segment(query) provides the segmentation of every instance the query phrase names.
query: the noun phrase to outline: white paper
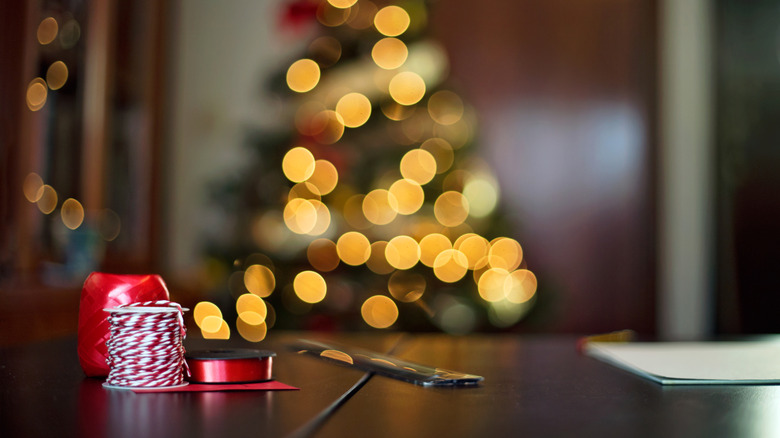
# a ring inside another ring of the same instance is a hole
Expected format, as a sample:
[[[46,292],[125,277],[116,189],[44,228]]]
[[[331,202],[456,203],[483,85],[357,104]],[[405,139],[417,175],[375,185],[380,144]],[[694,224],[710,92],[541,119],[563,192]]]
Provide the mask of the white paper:
[[[586,354],[662,384],[780,384],[780,341],[746,341],[744,342],[669,342],[647,343],[606,343],[591,342],[586,347]]]

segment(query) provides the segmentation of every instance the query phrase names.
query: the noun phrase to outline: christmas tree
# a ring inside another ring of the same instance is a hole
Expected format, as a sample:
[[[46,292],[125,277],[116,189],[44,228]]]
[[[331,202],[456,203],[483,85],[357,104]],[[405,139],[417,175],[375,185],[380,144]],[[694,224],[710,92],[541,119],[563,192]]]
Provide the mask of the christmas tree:
[[[410,330],[438,329],[458,334],[491,327],[506,327],[516,324],[533,305],[537,277],[526,268],[520,243],[508,236],[511,230],[501,219],[500,190],[491,168],[476,155],[476,116],[450,84],[446,51],[426,35],[428,9],[424,1],[374,2],[364,0],[325,0],[321,2],[299,1],[289,7],[288,16],[315,19],[320,30],[305,52],[283,69],[270,85],[284,97],[290,123],[277,131],[252,134],[247,170],[243,177],[219,183],[212,196],[231,219],[230,234],[214,240],[208,249],[214,273],[223,273],[227,285],[212,303],[204,300],[195,307],[194,317],[206,338],[229,337],[229,322],[235,316],[237,332],[250,341],[262,340],[269,327],[320,329],[396,328]]]

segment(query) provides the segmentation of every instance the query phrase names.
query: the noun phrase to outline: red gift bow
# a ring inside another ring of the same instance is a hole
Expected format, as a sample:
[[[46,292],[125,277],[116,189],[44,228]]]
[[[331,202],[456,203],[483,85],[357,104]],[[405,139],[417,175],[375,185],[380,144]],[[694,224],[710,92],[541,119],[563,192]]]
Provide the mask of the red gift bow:
[[[107,315],[104,309],[141,301],[169,300],[169,293],[163,279],[158,275],[120,275],[95,272],[90,275],[85,282],[82,291],[79,312],[78,335],[78,354],[80,363],[86,375],[92,377],[108,376],[110,366],[106,363],[107,355],[106,341],[110,338],[110,325],[106,319]]]

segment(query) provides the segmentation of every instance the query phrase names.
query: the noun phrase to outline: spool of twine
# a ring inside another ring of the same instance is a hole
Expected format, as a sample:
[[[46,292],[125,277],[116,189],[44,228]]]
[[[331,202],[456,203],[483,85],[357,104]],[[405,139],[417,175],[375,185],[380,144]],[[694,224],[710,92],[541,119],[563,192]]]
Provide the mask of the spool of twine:
[[[127,304],[104,310],[110,313],[107,319],[110,325],[110,339],[106,344],[108,352],[107,361],[109,368],[108,376],[104,385],[110,387],[164,387],[184,385],[184,372],[189,373],[184,356],[185,352],[182,342],[186,335],[186,330],[183,320],[183,310],[179,304],[163,300]]]

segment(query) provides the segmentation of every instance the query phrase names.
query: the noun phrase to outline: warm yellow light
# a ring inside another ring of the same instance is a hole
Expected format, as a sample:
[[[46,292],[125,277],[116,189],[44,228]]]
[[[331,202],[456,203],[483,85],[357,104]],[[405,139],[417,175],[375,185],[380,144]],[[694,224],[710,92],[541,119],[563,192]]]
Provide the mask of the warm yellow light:
[[[381,295],[375,295],[366,300],[361,307],[361,313],[363,318],[367,324],[375,328],[386,328],[394,324],[398,317],[398,309],[395,303],[389,297]]]
[[[250,342],[259,342],[265,339],[267,332],[267,326],[265,322],[260,323],[256,325],[251,324],[239,316],[236,322],[236,328],[240,335],[246,340]]]
[[[351,8],[351,12],[347,24],[354,29],[363,30],[367,29],[373,25],[375,15],[378,10],[377,6],[372,2],[368,0],[362,0]]]
[[[434,205],[434,214],[437,220],[443,225],[449,227],[454,227],[463,223],[469,215],[469,207],[467,199],[461,193],[454,191],[449,191],[440,195],[437,199]]]
[[[388,89],[391,97],[400,104],[409,106],[418,103],[424,97],[426,90],[426,86],[424,80],[416,73],[408,71],[399,73],[392,78],[389,84]]]
[[[43,107],[47,99],[48,91],[45,81],[41,78],[34,78],[28,85],[26,97],[26,101],[29,109],[32,111],[38,111]]]
[[[399,214],[408,215],[415,213],[422,207],[424,200],[424,193],[422,187],[416,182],[410,179],[402,179],[393,183],[388,190],[395,198],[397,202],[397,211]]]
[[[200,325],[202,332],[209,333],[213,334],[219,331],[221,327],[223,322],[222,318],[214,315],[210,315],[203,318]]]
[[[37,206],[41,212],[45,214],[49,214],[53,212],[57,206],[58,200],[58,196],[54,188],[49,185],[43,185],[39,190],[39,192],[36,196],[38,200],[36,201]]]
[[[470,215],[474,217],[481,218],[486,217],[494,211],[498,202],[498,190],[494,183],[483,178],[470,178],[465,184],[463,190],[463,194],[469,202],[470,208]]]
[[[408,57],[408,48],[402,41],[396,38],[384,38],[375,43],[372,49],[372,58],[377,65],[382,69],[391,70],[402,66]]]
[[[59,28],[58,24],[55,18],[51,17],[47,17],[41,21],[37,29],[37,36],[38,42],[42,45],[46,45],[54,41],[57,36]]]
[[[321,301],[326,297],[327,287],[324,278],[318,273],[314,271],[304,271],[297,274],[293,282],[293,287],[296,295],[304,302],[313,304]]]
[[[240,295],[236,302],[236,310],[239,317],[249,324],[256,325],[263,323],[268,312],[266,304],[264,300],[255,294],[250,293]]]
[[[354,362],[353,358],[348,354],[344,352],[337,350],[329,349],[321,352],[319,356],[329,359],[342,362],[349,364],[353,364]]]
[[[263,265],[253,264],[246,269],[244,273],[244,285],[249,292],[259,297],[269,297],[274,290],[276,285],[276,280],[272,270]]]
[[[461,252],[454,249],[449,249],[441,252],[434,261],[433,267],[434,275],[442,281],[449,283],[457,282],[465,276],[468,270],[468,258]]]
[[[425,150],[433,156],[436,162],[437,172],[439,174],[443,173],[450,169],[454,161],[454,154],[452,146],[445,140],[441,138],[436,137],[428,139],[419,148]]]
[[[315,161],[315,166],[314,171],[307,181],[309,183],[316,187],[320,195],[326,195],[333,191],[338,183],[338,172],[335,166],[329,161],[322,159]]]
[[[437,168],[436,161],[432,155],[427,151],[420,149],[412,149],[403,156],[400,165],[400,171],[403,177],[411,180],[421,185],[424,185],[431,181],[436,174]]]
[[[332,241],[324,238],[314,240],[310,243],[307,249],[307,258],[310,264],[316,269],[323,272],[328,272],[337,268],[339,264],[339,258],[336,244]]]
[[[357,1],[358,0],[328,0],[328,3],[337,8],[343,9],[348,8],[349,8],[354,5]]]
[[[64,86],[68,78],[68,69],[65,63],[61,61],[56,61],[51,64],[47,70],[46,76],[46,80],[48,87],[52,90],[57,90]]]
[[[290,89],[297,92],[302,93],[312,90],[318,83],[320,78],[320,69],[317,63],[310,59],[300,59],[302,60],[295,61],[289,68],[286,75],[287,84]]]
[[[37,202],[42,194],[41,188],[43,187],[43,181],[41,177],[37,173],[31,172],[25,178],[23,185],[23,192],[25,197],[29,202],[33,203]]]
[[[288,202],[283,211],[284,224],[292,231],[297,234],[306,234],[312,231],[317,224],[317,208],[311,200],[307,200],[300,198],[295,198]]]
[[[215,332],[211,332],[201,329],[201,334],[204,339],[215,339],[226,340],[230,338],[230,329],[228,325],[225,321],[220,318],[219,320],[220,326]],[[212,319],[215,323],[217,321]],[[213,317],[207,317],[208,319]]]
[[[300,198],[310,200],[321,200],[321,195],[319,189],[313,184],[308,181],[303,181],[305,182],[295,184],[290,190],[288,194],[288,202],[293,199]]]
[[[507,279],[507,284],[505,287],[505,291],[507,300],[513,303],[524,303],[530,300],[536,292],[538,285],[537,278],[531,271],[524,269],[519,269],[512,272]]]
[[[494,302],[504,299],[506,296],[505,286],[509,277],[509,273],[505,269],[497,268],[491,268],[483,273],[478,282],[478,291],[480,295],[485,301]]]
[[[398,206],[398,202],[393,194],[386,190],[382,189],[377,189],[368,193],[363,200],[362,206],[362,210],[367,220],[376,225],[384,225],[393,221],[397,215]]]
[[[456,248],[465,254],[468,260],[468,265],[469,269],[478,269],[486,265],[488,258],[489,242],[484,237],[474,234],[462,241],[462,243]]]
[[[410,18],[408,13],[402,8],[398,6],[391,5],[383,8],[378,11],[374,18],[374,24],[377,30],[382,34],[386,36],[397,36],[405,32],[408,28],[410,24]]]
[[[369,258],[371,254],[371,246],[367,236],[353,230],[342,235],[337,241],[337,251],[340,258],[344,263],[353,266],[357,266],[366,262]]]
[[[287,152],[284,157],[282,163],[282,169],[284,174],[290,181],[298,183],[306,180],[311,177],[315,170],[315,160],[313,154],[307,149],[303,147],[294,147]]]
[[[420,256],[420,249],[418,244],[412,237],[400,235],[393,238],[388,242],[385,251],[385,257],[390,265],[397,269],[406,270],[411,268],[419,262]]]
[[[388,281],[388,290],[393,297],[399,301],[404,302],[413,302],[418,300],[424,294],[426,287],[426,280],[421,274],[404,271],[395,271]]]
[[[522,260],[523,254],[521,245],[515,239],[504,237],[499,237],[491,242],[488,261],[491,267],[500,268],[508,271],[512,271],[518,268]]]
[[[315,207],[315,222],[312,228],[306,234],[313,236],[318,236],[324,234],[329,228],[331,221],[330,211],[326,205],[318,200],[310,200],[309,202]]]
[[[382,275],[391,273],[395,269],[386,259],[385,252],[388,242],[384,241],[376,241],[371,244],[371,254],[369,258],[366,262],[366,266],[374,273]]]
[[[436,122],[442,125],[451,125],[461,120],[464,112],[463,100],[456,94],[447,90],[442,90],[432,94],[428,101],[428,111],[432,119]]]
[[[203,320],[209,316],[214,316],[222,320],[222,314],[219,308],[214,304],[210,302],[206,301],[201,301],[194,306],[193,313],[193,317],[195,322],[198,327],[202,327]]]
[[[69,198],[64,201],[60,211],[62,221],[67,228],[74,230],[80,227],[83,222],[85,216],[84,209],[80,202],[72,198]]]
[[[371,115],[371,103],[367,97],[359,93],[354,92],[345,95],[336,103],[336,111],[341,117],[346,127],[354,128],[364,125]]]
[[[452,249],[452,245],[449,239],[444,235],[437,233],[433,233],[427,235],[420,240],[419,244],[421,252],[420,261],[426,266],[433,267],[437,256],[443,251]]]

